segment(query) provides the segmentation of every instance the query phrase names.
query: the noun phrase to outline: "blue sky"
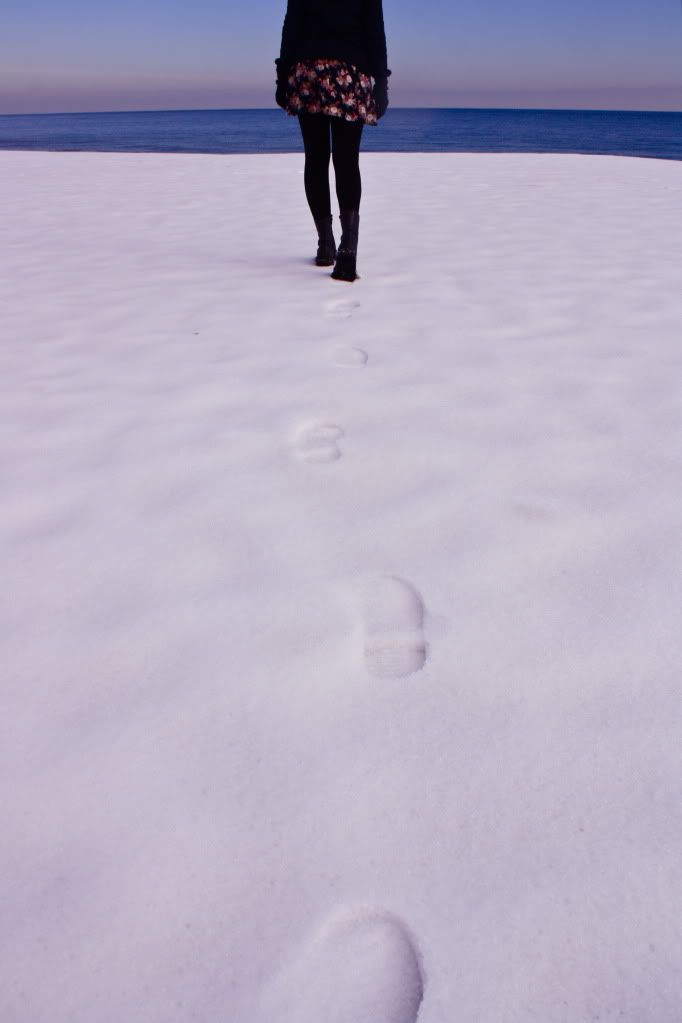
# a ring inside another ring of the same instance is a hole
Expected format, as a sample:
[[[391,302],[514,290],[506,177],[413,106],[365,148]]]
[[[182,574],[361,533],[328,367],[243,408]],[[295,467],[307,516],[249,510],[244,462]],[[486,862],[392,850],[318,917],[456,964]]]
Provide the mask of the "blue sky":
[[[682,110],[682,6],[678,0],[407,0],[384,0],[394,106],[488,106]],[[27,0],[4,0],[0,44],[0,113],[129,109],[252,107],[272,105],[273,60],[278,51],[285,0]]]

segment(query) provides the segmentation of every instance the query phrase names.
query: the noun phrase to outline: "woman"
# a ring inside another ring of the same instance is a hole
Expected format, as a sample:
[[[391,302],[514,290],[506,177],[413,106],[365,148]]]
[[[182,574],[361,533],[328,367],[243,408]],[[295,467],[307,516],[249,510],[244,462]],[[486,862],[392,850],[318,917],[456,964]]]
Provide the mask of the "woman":
[[[382,0],[288,0],[277,70],[276,103],[290,114],[298,116],[305,149],[305,192],[318,232],[317,266],[334,266],[332,278],[347,281],[355,281],[361,192],[359,155],[363,125],[375,125],[388,107],[388,71]],[[333,233],[329,179],[330,154],[333,158],[342,232],[338,254]]]

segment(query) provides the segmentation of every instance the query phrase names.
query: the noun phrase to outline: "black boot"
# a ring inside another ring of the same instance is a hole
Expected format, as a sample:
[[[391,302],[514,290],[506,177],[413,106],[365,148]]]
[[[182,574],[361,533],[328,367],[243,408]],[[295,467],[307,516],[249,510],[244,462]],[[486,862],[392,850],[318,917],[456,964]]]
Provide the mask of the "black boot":
[[[333,266],[336,256],[337,250],[332,228],[332,215],[327,217],[315,220],[318,236],[318,250],[315,260],[316,266]]]
[[[340,212],[340,217],[342,228],[342,235],[337,255],[336,263],[331,276],[335,279],[351,282],[357,280],[356,266],[359,226],[359,212],[354,210],[345,210]]]

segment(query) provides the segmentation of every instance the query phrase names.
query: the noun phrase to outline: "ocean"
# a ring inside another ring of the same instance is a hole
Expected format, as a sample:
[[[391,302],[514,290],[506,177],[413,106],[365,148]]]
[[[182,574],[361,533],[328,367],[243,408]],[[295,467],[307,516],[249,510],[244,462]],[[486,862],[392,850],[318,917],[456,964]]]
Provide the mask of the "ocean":
[[[511,152],[604,154],[682,160],[682,113],[653,112],[479,109],[395,109],[390,109],[378,127],[365,129],[363,147],[367,151],[408,152]],[[235,153],[267,153],[298,152],[302,149],[296,120],[275,109],[261,110],[209,110],[121,112],[0,116],[0,149],[120,152]]]

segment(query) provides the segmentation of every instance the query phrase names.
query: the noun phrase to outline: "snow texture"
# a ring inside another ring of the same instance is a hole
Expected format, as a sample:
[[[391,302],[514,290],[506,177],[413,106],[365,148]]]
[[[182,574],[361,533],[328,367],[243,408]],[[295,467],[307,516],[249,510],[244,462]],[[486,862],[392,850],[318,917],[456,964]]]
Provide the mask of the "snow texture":
[[[367,155],[357,283],[344,285],[313,265],[314,227],[304,204],[301,157],[4,153],[0,199],[0,369],[2,714],[0,718],[0,1019],[5,1023],[587,1023],[678,1023],[682,1015],[681,869],[682,346],[681,163],[604,157],[513,155]]]

